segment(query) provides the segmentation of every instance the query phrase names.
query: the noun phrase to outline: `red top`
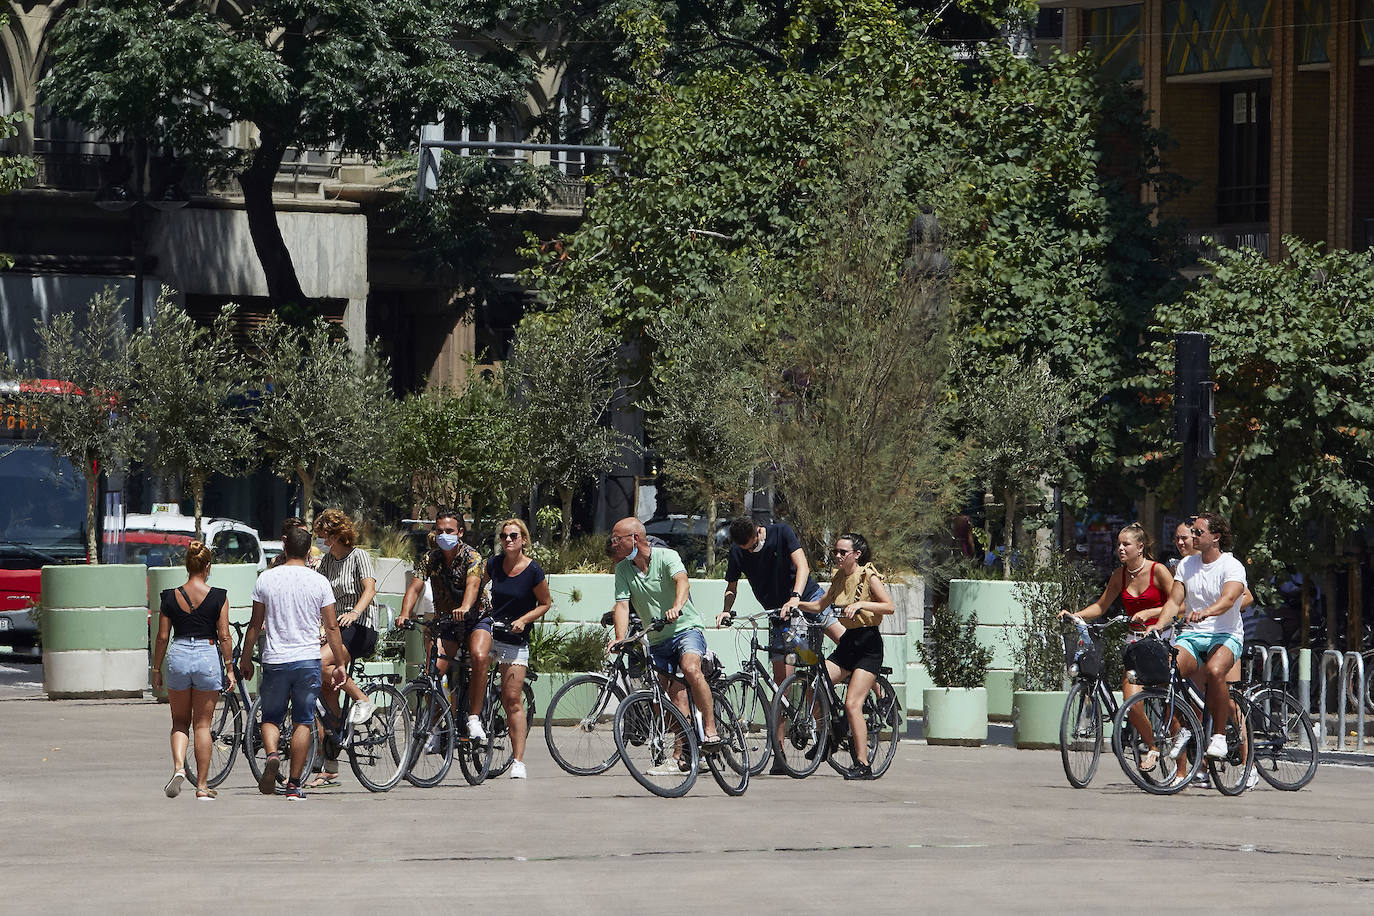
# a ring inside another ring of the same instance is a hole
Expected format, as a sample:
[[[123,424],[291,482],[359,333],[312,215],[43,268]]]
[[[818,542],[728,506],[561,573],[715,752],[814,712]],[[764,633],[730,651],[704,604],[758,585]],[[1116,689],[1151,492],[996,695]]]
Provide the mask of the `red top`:
[[[1149,572],[1149,586],[1139,595],[1131,595],[1126,589],[1126,568],[1122,566],[1123,576],[1121,598],[1126,614],[1131,616],[1140,611],[1163,607],[1166,598],[1157,585],[1154,578],[1154,569],[1158,564],[1152,561]],[[1143,622],[1131,621],[1131,629],[1141,631],[1158,621],[1158,614],[1154,617]]]

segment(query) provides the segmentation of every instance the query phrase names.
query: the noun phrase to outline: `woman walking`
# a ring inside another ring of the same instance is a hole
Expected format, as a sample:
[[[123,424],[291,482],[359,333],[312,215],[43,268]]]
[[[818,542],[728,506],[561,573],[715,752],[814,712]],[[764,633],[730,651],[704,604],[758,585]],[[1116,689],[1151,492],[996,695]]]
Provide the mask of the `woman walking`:
[[[188,545],[185,561],[188,577],[185,584],[161,592],[159,628],[153,652],[153,684],[156,689],[164,685],[163,665],[166,661],[165,685],[169,696],[172,724],[170,739],[174,771],[164,790],[168,797],[177,797],[186,778],[185,765],[192,728],[197,772],[196,797],[203,800],[215,799],[217,792],[206,785],[211,761],[211,730],[215,708],[221,689],[235,687],[226,590],[209,586],[207,579],[212,560],[211,550],[197,539]]]

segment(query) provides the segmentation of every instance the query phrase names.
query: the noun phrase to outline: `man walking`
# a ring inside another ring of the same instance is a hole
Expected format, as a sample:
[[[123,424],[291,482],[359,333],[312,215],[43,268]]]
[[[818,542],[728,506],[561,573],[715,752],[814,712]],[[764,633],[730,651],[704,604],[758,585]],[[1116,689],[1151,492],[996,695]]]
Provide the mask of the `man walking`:
[[[258,788],[264,794],[273,794],[280,767],[278,752],[281,728],[289,700],[294,728],[291,738],[289,777],[285,796],[290,800],[304,799],[301,784],[321,681],[320,631],[322,626],[335,659],[347,660],[335,611],[333,591],[326,579],[306,566],[312,538],[304,528],[293,528],[283,533],[285,562],[259,575],[253,594],[252,616],[245,635],[239,673],[246,679],[253,677],[252,648],[265,628],[266,642],[262,657],[263,674],[259,692],[262,711],[261,735],[267,756]],[[346,678],[347,661],[335,667],[329,689],[338,690]]]

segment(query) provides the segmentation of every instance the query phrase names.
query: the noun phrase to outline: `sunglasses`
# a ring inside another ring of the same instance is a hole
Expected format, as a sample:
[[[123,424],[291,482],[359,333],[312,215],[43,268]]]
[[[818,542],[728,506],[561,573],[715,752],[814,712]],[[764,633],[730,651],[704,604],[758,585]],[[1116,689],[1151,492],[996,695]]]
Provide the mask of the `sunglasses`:
[[[848,550],[835,549],[833,554],[837,557],[842,557],[846,556],[851,553],[856,552],[852,549]]]
[[[518,531],[513,533],[501,533],[499,536],[502,541],[510,540],[512,541],[517,540],[522,536]]]
[[[1190,529],[1193,536],[1197,537],[1207,533],[1209,533],[1201,529],[1194,527]]]

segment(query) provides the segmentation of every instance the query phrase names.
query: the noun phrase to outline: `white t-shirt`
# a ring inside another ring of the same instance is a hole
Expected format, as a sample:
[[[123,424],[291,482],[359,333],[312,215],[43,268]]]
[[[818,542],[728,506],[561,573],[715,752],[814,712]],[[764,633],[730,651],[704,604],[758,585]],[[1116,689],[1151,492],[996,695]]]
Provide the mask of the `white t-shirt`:
[[[1228,582],[1239,582],[1244,590],[1247,580],[1244,565],[1230,553],[1223,553],[1210,564],[1203,563],[1199,554],[1184,558],[1177,567],[1174,578],[1183,582],[1185,589],[1184,613],[1208,608],[1220,598],[1224,585]],[[1240,611],[1244,591],[1232,607],[1221,615],[1204,618],[1201,622],[1187,625],[1190,631],[1205,633],[1232,633],[1242,637],[1244,630]]]
[[[320,658],[320,631],[323,608],[336,602],[329,581],[309,567],[284,565],[266,570],[259,576],[251,600],[265,605],[265,623],[266,643],[262,658],[264,664],[279,664]]]

